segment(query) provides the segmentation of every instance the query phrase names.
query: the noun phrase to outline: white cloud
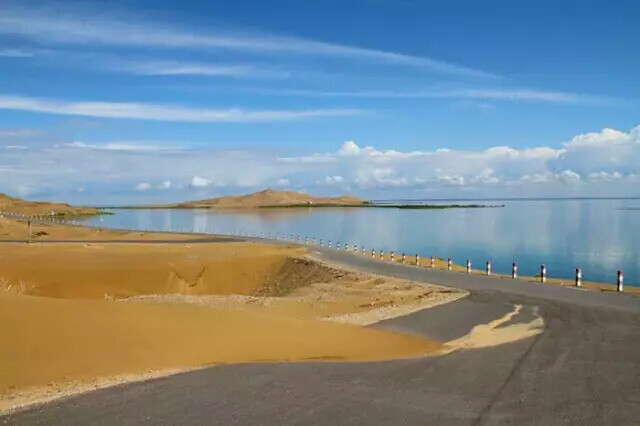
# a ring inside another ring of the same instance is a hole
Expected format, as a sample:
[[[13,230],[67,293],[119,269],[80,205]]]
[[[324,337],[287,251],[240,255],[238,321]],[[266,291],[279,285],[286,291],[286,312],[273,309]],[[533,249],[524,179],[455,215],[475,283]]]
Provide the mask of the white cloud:
[[[197,176],[193,176],[192,180],[191,181],[191,187],[198,188],[203,188],[209,186],[212,182],[211,180],[203,177]]]
[[[556,177],[558,177],[560,181],[567,183],[571,183],[580,181],[581,177],[579,174],[574,172],[570,170],[565,170],[561,172],[556,174]]]
[[[65,143],[60,145],[69,148],[86,149],[90,149],[112,151],[129,151],[133,152],[138,151],[148,151],[171,150],[172,148],[146,144],[126,142],[114,142],[103,144],[89,144],[79,141],[72,141],[74,142]]]
[[[617,172],[609,173],[602,171],[600,172],[590,173],[588,176],[589,179],[595,181],[612,181],[616,180],[621,179],[624,177],[621,173]]]
[[[339,175],[334,175],[336,176],[326,176],[324,180],[323,181],[319,181],[319,183],[323,183],[327,185],[334,185],[343,183],[344,181],[343,177]]]
[[[565,169],[569,169],[583,176],[595,173],[605,172],[610,174],[616,172],[625,175],[640,172],[640,125],[627,132],[606,128],[598,132],[587,133],[576,136],[564,144],[564,148],[560,153],[557,159],[550,161],[548,165],[552,172],[558,173]]]
[[[424,57],[397,52],[378,50],[290,37],[283,37],[261,34],[241,34],[237,32],[198,33],[179,29],[176,26],[141,20],[134,21],[115,14],[102,7],[99,11],[83,9],[76,5],[73,9],[61,7],[54,9],[32,8],[16,6],[3,8],[3,12],[0,16],[0,33],[50,43],[92,45],[98,44],[143,47],[182,48],[192,48],[263,54],[301,55],[373,62],[421,69],[444,74],[465,77],[488,78],[497,78],[493,74],[459,65]]]
[[[145,191],[151,188],[151,184],[146,182],[142,182],[137,184],[134,189],[137,191]]]
[[[361,114],[363,110],[350,109],[269,110],[214,109],[198,108],[192,108],[172,105],[124,102],[96,102],[90,101],[74,102],[17,96],[0,95],[0,109],[36,112],[60,115],[71,115],[110,118],[151,120],[185,122],[254,122],[287,121],[318,117],[330,117],[351,116]]]
[[[613,144],[624,144],[628,142],[632,139],[632,132],[628,133],[609,128],[605,128],[598,132],[594,132],[578,135],[574,137],[568,142],[564,144],[567,149],[576,148],[585,148],[609,146]],[[637,131],[637,127],[634,131]]]
[[[362,98],[401,99],[447,99],[460,100],[467,103],[460,106],[472,106],[483,109],[490,109],[493,105],[477,102],[469,103],[473,100],[520,101],[540,102],[565,104],[582,103],[593,104],[623,102],[623,100],[605,96],[546,90],[497,88],[483,89],[455,88],[444,90],[439,89],[403,91],[399,90],[346,91],[332,91],[289,89],[252,88],[248,91],[266,94],[271,94],[310,97]]]
[[[215,77],[253,78],[266,79],[284,79],[290,77],[290,72],[269,69],[264,66],[229,64],[225,65],[193,62],[167,61],[114,61],[107,67],[114,71],[118,71],[141,75],[154,76],[192,76]]]
[[[482,172],[472,178],[471,182],[475,183],[490,184],[494,184],[500,182],[500,179],[494,175],[494,171],[490,168],[484,168]]]
[[[338,146],[331,152],[295,155],[285,151],[219,150],[201,148],[151,149],[103,149],[108,146],[121,148],[115,143],[75,142],[30,146],[28,150],[0,149],[0,167],[3,189],[11,193],[37,197],[40,191],[45,194],[77,194],[76,187],[86,187],[85,196],[101,193],[107,187],[114,191],[129,192],[140,183],[153,183],[145,189],[153,188],[157,191],[132,192],[139,196],[173,196],[182,188],[197,188],[213,195],[215,189],[224,188],[225,192],[245,192],[277,184],[284,187],[291,185],[291,177],[295,176],[296,187],[303,187],[312,192],[328,191],[401,197],[423,196],[446,197],[492,196],[637,195],[640,176],[640,134],[637,127],[628,132],[604,133],[603,141],[593,142],[597,137],[591,135],[589,144],[583,143],[521,149],[501,146],[478,150],[443,149],[418,151],[380,150],[351,141]],[[162,147],[166,143],[156,142],[153,147]],[[100,161],[96,161],[98,148]],[[172,191],[159,191],[170,187]]]
[[[537,183],[544,183],[549,181],[549,175],[537,173],[536,174],[530,175],[523,175],[520,180],[524,182]]]
[[[353,141],[345,141],[341,147],[338,152],[341,155],[356,155],[360,153],[360,149],[357,144]]]

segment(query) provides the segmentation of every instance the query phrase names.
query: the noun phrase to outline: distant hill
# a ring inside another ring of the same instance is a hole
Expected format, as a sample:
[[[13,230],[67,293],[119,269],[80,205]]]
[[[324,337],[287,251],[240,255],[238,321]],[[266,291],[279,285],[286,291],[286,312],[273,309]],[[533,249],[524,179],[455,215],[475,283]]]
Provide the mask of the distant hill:
[[[52,211],[57,215],[73,216],[90,215],[98,214],[100,210],[90,207],[75,207],[65,203],[49,202],[35,202],[13,197],[0,193],[0,211],[4,211],[29,215],[50,215]]]
[[[315,197],[305,193],[292,191],[281,191],[268,189],[258,192],[245,195],[231,196],[227,196],[195,201],[174,204],[163,206],[152,206],[156,207],[183,208],[238,209],[246,209],[272,207],[286,207],[308,205],[320,205],[324,206],[331,205],[361,205],[366,203],[366,200],[351,196],[329,197]]]

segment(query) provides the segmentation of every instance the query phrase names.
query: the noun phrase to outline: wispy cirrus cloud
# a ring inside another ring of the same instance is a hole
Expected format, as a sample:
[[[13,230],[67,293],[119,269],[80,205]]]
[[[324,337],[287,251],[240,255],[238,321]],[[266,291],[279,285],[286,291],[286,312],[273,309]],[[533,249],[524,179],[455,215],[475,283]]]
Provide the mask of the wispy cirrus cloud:
[[[557,91],[525,89],[492,88],[482,89],[460,88],[413,91],[391,90],[334,91],[311,90],[297,89],[277,89],[251,87],[239,89],[245,91],[266,94],[315,97],[400,99],[465,99],[511,101],[525,101],[559,103],[591,103],[595,104],[624,102],[623,100],[604,96]]]
[[[420,69],[438,73],[462,77],[483,78],[495,79],[500,77],[492,73],[448,62],[411,54],[297,38],[234,31],[200,32],[187,31],[172,25],[149,22],[139,22],[101,10],[101,18],[97,18],[95,13],[61,8],[52,9],[12,6],[5,8],[0,16],[0,33],[26,38],[40,43],[73,44],[84,45],[91,44],[114,45],[132,47],[187,48],[209,49],[267,54],[299,55],[338,58],[353,61],[368,61]]]
[[[236,65],[232,64],[224,65],[195,62],[165,61],[118,61],[107,65],[111,70],[131,73],[133,74],[151,76],[193,76],[216,77],[254,78],[263,79],[284,79],[290,76],[289,72],[268,69],[263,66],[245,65]]]
[[[4,49],[0,48],[0,57],[11,58],[27,58],[35,56],[37,54],[33,51],[23,49],[11,48],[6,48]]]
[[[60,147],[87,149],[110,151],[141,152],[173,151],[179,151],[181,148],[170,147],[138,142],[111,142],[103,144],[92,144],[79,141],[75,141],[56,145]]]
[[[68,115],[124,119],[133,119],[180,122],[254,122],[289,121],[320,117],[341,117],[362,114],[365,110],[344,108],[328,109],[276,110],[245,110],[236,108],[222,109],[216,109],[185,107],[176,105],[127,102],[74,101],[53,100],[30,97],[5,95],[0,95],[0,109],[24,111],[63,115]]]

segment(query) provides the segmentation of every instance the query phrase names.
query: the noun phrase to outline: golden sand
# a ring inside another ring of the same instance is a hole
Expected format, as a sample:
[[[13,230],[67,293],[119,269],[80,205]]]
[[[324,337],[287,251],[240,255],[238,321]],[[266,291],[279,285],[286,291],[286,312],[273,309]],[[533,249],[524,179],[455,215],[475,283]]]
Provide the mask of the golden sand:
[[[364,328],[352,324],[366,324],[465,296],[465,292],[340,270],[306,258],[304,250],[288,247],[235,242],[161,244],[153,240],[168,238],[164,235],[100,231],[104,243],[0,243],[0,360],[0,410],[95,387],[213,364],[265,361],[313,360],[376,360],[428,355],[444,350],[442,343],[420,337]],[[43,227],[50,238],[96,240],[96,230],[52,225]],[[8,240],[25,231],[26,224],[0,219],[0,235]],[[105,243],[111,240],[122,240],[123,236],[150,241],[144,244]],[[194,236],[172,236],[179,239]]]
[[[198,240],[206,237],[202,235],[163,233],[149,233],[134,231],[125,231],[104,229],[70,225],[66,226],[53,223],[43,223],[32,221],[31,227],[32,241],[62,240],[113,241],[149,241]],[[4,218],[0,218],[0,243],[4,240],[21,240],[25,242],[29,240],[29,228],[26,220],[15,220]]]
[[[72,216],[93,215],[98,214],[98,209],[91,207],[76,207],[65,203],[49,202],[37,202],[24,200],[6,195],[0,192],[0,211],[6,211],[14,213],[18,213],[28,215],[48,215],[53,211],[58,215]]]

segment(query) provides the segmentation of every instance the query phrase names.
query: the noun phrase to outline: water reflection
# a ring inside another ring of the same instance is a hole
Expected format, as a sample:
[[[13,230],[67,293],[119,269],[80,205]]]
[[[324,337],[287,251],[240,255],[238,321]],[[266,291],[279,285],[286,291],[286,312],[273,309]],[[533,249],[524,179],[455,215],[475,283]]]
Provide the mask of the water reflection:
[[[573,278],[574,268],[580,266],[584,271],[584,279],[613,282],[617,269],[623,269],[628,285],[637,284],[640,280],[640,215],[638,200],[532,200],[504,202],[505,208],[436,210],[362,209],[345,208],[325,209],[268,209],[253,211],[163,210],[119,210],[114,216],[105,216],[102,226],[155,230],[179,230],[213,233],[276,233],[328,240],[357,245],[372,249],[427,256],[452,257],[457,263],[464,263],[468,257],[477,267],[491,259],[495,272],[508,273],[514,260],[519,262],[520,274],[533,275],[539,272],[540,264],[547,264],[549,276]],[[91,219],[97,224],[99,219]]]

